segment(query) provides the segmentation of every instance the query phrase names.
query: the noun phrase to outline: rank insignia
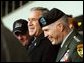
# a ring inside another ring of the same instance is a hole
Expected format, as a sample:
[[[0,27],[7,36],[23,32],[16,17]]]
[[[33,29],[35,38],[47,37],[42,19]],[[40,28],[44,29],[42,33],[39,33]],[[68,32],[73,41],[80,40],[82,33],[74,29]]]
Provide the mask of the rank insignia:
[[[42,24],[42,25],[46,25],[46,21],[45,18],[42,17],[40,21]]]
[[[78,46],[77,44],[77,52],[80,57],[83,57],[83,44],[79,44]]]

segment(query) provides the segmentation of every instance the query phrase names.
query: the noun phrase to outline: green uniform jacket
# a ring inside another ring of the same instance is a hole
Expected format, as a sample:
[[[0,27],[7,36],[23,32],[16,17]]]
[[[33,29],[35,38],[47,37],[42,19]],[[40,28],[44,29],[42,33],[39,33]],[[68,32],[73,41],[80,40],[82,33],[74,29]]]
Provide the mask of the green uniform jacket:
[[[64,44],[62,48],[60,48],[56,59],[56,62],[83,62],[83,36],[82,36],[74,29],[70,35],[69,35]]]

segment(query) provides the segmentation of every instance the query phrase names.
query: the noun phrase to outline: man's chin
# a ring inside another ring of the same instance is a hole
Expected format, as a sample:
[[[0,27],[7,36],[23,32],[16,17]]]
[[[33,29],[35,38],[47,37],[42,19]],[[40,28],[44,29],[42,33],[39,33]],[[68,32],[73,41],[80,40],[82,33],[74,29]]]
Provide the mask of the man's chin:
[[[52,45],[55,45],[55,41],[54,41],[50,39],[49,40],[51,41]]]
[[[57,44],[53,41],[52,44],[53,45]]]
[[[22,46],[26,46],[27,45],[23,43]]]
[[[34,36],[34,33],[29,33],[30,36]]]

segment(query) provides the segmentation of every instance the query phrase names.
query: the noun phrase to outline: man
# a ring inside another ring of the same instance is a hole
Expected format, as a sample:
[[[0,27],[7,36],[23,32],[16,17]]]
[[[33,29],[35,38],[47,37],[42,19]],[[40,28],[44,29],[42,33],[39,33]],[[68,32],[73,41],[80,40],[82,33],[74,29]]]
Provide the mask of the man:
[[[56,46],[52,46],[52,45],[48,39],[44,37],[44,35],[39,23],[39,19],[43,14],[48,12],[49,11],[45,8],[41,7],[35,7],[31,9],[28,19],[28,27],[30,36],[33,36],[34,38],[34,40],[32,40],[32,44],[29,46],[28,51],[28,57],[30,57],[29,60],[30,58],[30,62],[54,62],[55,60],[57,50],[56,52],[55,47]],[[58,49],[58,46],[57,47]]]
[[[83,38],[76,30],[69,27],[68,22],[68,17],[65,13],[58,9],[54,8],[46,14],[43,15],[39,20],[41,26],[43,31],[44,31],[45,37],[46,37],[51,41],[53,45],[61,44],[58,54],[56,60],[56,62],[83,62]]]
[[[3,23],[1,21],[1,62],[27,62],[27,50],[26,52],[25,48],[21,47],[18,40],[14,37],[11,31],[5,27]]]
[[[16,20],[13,24],[13,33],[15,37],[19,40],[23,47],[24,46],[28,46],[29,45],[29,41],[31,37],[30,37],[27,24],[29,23],[25,20],[23,19],[20,19]]]

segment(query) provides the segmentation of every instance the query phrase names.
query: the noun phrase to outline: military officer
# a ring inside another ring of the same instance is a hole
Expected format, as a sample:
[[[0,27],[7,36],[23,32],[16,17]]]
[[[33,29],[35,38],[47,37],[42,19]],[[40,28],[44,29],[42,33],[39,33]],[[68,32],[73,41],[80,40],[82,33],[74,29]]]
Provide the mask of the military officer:
[[[56,62],[83,62],[83,37],[78,33],[76,29],[73,29],[69,27],[68,22],[69,20],[67,14],[66,14],[60,10],[56,8],[51,9],[48,13],[47,13],[42,16],[39,20],[41,26],[43,31],[44,31],[44,33],[45,37],[46,37],[50,40],[53,45],[56,45],[61,44],[58,54],[56,58]]]

